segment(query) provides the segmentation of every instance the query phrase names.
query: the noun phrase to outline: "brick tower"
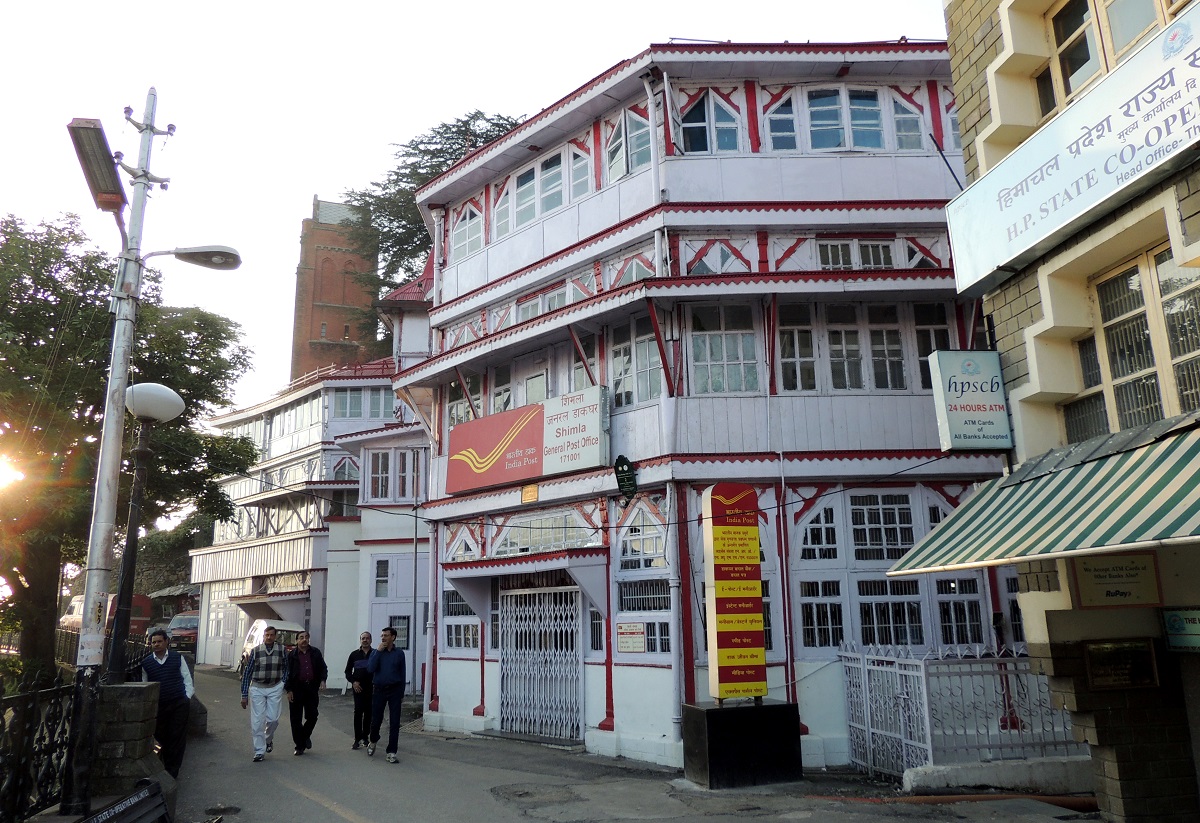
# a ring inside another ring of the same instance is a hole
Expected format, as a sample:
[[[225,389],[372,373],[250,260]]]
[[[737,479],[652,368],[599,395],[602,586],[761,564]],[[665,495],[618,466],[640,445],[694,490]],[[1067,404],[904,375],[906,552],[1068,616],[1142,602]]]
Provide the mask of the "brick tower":
[[[302,221],[301,258],[297,269],[295,310],[290,375],[292,380],[323,367],[359,363],[363,355],[358,325],[359,313],[371,305],[374,296],[354,279],[358,273],[371,270],[375,263],[356,253],[350,246],[347,229],[341,222],[355,217],[352,208],[346,204],[323,201],[314,196],[312,218]]]

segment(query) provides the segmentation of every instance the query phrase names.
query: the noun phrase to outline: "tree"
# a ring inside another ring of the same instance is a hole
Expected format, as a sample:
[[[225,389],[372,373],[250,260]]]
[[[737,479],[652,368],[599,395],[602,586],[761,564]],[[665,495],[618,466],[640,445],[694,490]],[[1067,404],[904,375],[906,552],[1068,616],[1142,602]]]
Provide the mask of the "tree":
[[[13,216],[0,219],[0,455],[25,473],[25,479],[0,490],[0,579],[12,592],[0,605],[0,622],[21,628],[20,655],[37,669],[52,667],[59,578],[63,562],[83,562],[90,524],[93,486],[111,342],[110,290],[117,264],[110,256],[88,249],[74,217],[30,228]],[[257,457],[251,442],[202,433],[192,423],[230,404],[233,384],[250,364],[237,324],[199,309],[162,308],[158,274],[147,270],[130,372],[135,382],[162,382],[181,394],[187,407],[181,418],[155,428],[149,474],[142,506],[143,525],[188,506],[218,518],[232,515],[232,503],[214,482],[219,475],[245,471]],[[128,473],[118,500],[118,523],[127,509]],[[132,442],[132,420],[127,419],[126,444]]]
[[[211,545],[212,541],[214,521],[212,517],[198,512],[193,512],[171,529],[148,532],[139,542],[135,592],[145,594],[188,582],[189,550]]]
[[[400,145],[396,154],[397,165],[380,181],[371,183],[367,189],[347,191],[346,201],[357,208],[360,220],[351,225],[350,242],[361,256],[379,261],[378,271],[362,273],[360,280],[372,293],[381,295],[421,274],[432,245],[430,235],[416,202],[415,193],[419,188],[447,170],[466,155],[506,134],[520,123],[521,119],[474,110],[454,120],[437,125],[428,132]],[[359,323],[364,339],[373,339],[379,323],[372,310],[364,313]],[[390,353],[389,345],[374,354],[381,356]]]

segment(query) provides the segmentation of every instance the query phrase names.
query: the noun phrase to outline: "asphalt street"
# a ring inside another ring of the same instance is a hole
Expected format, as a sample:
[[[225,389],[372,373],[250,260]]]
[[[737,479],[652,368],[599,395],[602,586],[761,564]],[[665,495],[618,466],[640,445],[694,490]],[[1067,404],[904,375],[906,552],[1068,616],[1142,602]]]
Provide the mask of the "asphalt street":
[[[178,823],[205,823],[220,817],[223,823],[391,823],[441,823],[445,821],[584,823],[606,821],[683,821],[810,820],[819,823],[864,823],[887,820],[934,821],[1008,821],[1024,823],[1099,819],[1027,798],[928,804],[901,797],[893,786],[854,775],[810,773],[801,781],[756,788],[710,791],[684,780],[681,771],[517,741],[479,736],[424,732],[419,718],[406,714],[399,744],[399,764],[386,763],[382,745],[373,758],[352,749],[351,696],[332,691],[323,695],[311,750],[302,756],[294,756],[285,707],[274,750],[263,762],[253,763],[247,711],[240,709],[239,681],[233,673],[201,665],[195,674],[198,693],[208,710],[208,735],[190,739],[180,778],[176,815]]]

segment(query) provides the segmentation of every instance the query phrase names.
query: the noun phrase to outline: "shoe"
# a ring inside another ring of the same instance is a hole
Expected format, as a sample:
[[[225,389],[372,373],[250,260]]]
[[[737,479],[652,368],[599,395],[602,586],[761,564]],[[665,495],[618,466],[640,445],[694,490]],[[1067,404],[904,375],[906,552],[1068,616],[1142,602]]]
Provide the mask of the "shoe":
[[[388,753],[386,757],[386,761],[393,764],[398,762],[398,759],[395,753]]]
[[[266,745],[266,752],[270,754],[273,750],[273,742],[267,742]]]
[[[256,762],[261,762],[265,759],[263,754],[255,754],[253,757],[253,761]]]
[[[352,745],[352,750],[357,750],[359,749],[361,745],[361,741],[357,740],[355,740]]]
[[[311,749],[312,747],[312,743],[311,738],[310,738],[306,740],[304,748],[307,749]]]
[[[361,742],[361,746],[365,747],[369,746],[369,740],[364,738]]]
[[[301,756],[305,753],[305,749],[302,747],[297,747],[294,752],[294,756]]]
[[[367,747],[367,752],[368,756],[373,756],[375,752],[376,746],[374,743],[369,743]]]

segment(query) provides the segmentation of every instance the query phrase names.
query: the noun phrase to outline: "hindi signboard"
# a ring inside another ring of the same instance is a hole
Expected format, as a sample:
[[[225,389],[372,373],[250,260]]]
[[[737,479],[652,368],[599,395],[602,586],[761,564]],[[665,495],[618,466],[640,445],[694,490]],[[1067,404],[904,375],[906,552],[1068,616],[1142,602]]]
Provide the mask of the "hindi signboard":
[[[767,691],[757,492],[747,484],[725,482],[705,489],[702,499],[706,597],[705,604],[709,659],[709,687],[711,696],[718,699],[765,696]]]
[[[607,465],[609,453],[609,413],[607,387],[596,386],[509,411],[490,415],[456,425],[450,430],[447,472],[447,492],[453,494],[491,486],[516,483],[544,476]]]
[[[1049,251],[1080,228],[1145,189],[1193,158],[1186,150],[1200,142],[1200,45],[1195,29],[1200,22],[1200,4],[1193,4],[1157,35],[1036,132],[946,206],[958,292],[978,296],[999,284],[1022,266]]]

